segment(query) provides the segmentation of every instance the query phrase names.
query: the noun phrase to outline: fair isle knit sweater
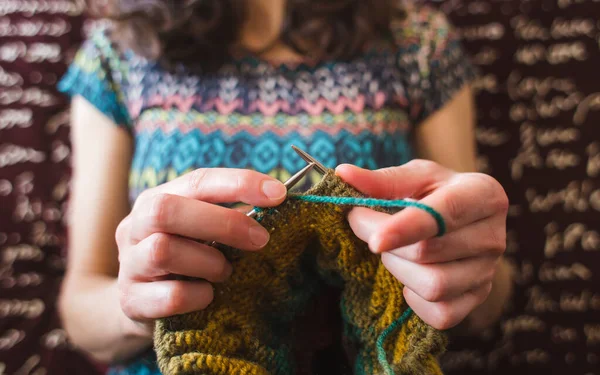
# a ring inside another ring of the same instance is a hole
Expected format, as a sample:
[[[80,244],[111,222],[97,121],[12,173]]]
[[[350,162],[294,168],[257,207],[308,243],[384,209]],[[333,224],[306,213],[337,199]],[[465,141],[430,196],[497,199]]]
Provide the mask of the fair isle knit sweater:
[[[388,38],[365,48],[364,53],[349,61],[324,61],[312,64],[271,64],[254,57],[233,59],[216,73],[205,74],[183,67],[167,71],[156,62],[144,58],[129,50],[121,51],[111,39],[111,28],[100,30],[85,43],[60,85],[63,92],[84,97],[118,125],[127,128],[134,140],[135,148],[130,175],[130,196],[133,202],[141,192],[201,167],[224,167],[253,169],[284,180],[306,164],[289,147],[293,144],[307,151],[331,169],[342,162],[372,169],[403,164],[412,158],[411,132],[417,125],[448,102],[458,90],[474,78],[474,71],[463,53],[457,37],[441,14],[427,8],[409,8],[405,19],[396,22]],[[150,355],[111,369],[112,374],[159,374],[154,357]],[[320,176],[314,174],[306,182],[313,185]]]

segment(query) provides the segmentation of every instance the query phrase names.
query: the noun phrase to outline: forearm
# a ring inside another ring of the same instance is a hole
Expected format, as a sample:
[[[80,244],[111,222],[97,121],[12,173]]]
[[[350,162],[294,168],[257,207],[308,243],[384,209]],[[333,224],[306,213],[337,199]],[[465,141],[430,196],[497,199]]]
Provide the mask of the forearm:
[[[63,323],[73,344],[87,352],[97,360],[106,363],[113,363],[122,361],[133,357],[151,345],[151,336],[147,331],[126,317],[120,307],[116,278],[98,275],[91,276],[85,275],[69,275],[65,280],[59,305]]]
[[[470,314],[458,328],[458,331],[462,333],[479,333],[483,330],[488,328],[497,323],[503,312],[512,294],[513,283],[513,279],[510,267],[504,258],[501,258],[498,264],[495,276],[492,285],[492,289],[487,299]]]

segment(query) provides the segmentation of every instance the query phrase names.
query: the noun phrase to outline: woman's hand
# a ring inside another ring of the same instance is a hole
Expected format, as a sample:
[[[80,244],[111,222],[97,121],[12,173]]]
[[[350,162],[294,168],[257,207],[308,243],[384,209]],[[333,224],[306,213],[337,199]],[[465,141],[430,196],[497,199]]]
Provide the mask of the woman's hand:
[[[347,165],[338,166],[337,173],[342,179],[370,197],[390,199],[414,198],[436,210],[443,216],[447,226],[447,234],[437,238],[438,227],[433,217],[418,208],[408,208],[391,216],[364,208],[356,208],[349,214],[349,223],[357,236],[368,243],[371,251],[382,254],[383,265],[405,286],[404,293],[405,299],[418,316],[433,327],[444,330],[456,326],[487,300],[494,284],[497,269],[501,269],[503,274],[501,301],[492,301],[493,311],[482,311],[478,321],[488,321],[497,317],[506,298],[510,282],[506,282],[506,272],[500,267],[505,249],[506,228],[505,224],[508,207],[508,199],[501,185],[495,180],[487,175],[475,173],[456,173],[433,162],[416,160],[399,167],[370,171]]]
[[[256,251],[266,245],[269,239],[269,233],[255,221],[241,212],[216,205],[216,203],[241,202],[251,205],[268,207],[280,204],[286,196],[286,188],[281,182],[260,173],[246,170],[222,169],[201,169],[143,193],[136,202],[131,212],[119,225],[116,235],[119,251],[120,268],[118,278],[118,284],[121,306],[127,317],[136,323],[143,333],[151,334],[151,322],[155,319],[205,309],[213,300],[213,289],[211,284],[225,281],[233,270],[222,253],[215,249],[198,241],[207,242],[214,241],[243,250]],[[202,279],[198,281],[188,281],[174,280],[173,275],[179,275]]]

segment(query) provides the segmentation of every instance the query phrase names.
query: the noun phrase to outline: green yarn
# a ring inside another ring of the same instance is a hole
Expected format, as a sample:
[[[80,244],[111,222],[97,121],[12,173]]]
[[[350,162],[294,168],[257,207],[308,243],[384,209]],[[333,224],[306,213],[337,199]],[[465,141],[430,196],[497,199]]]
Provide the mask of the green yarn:
[[[431,215],[435,220],[438,226],[438,231],[437,236],[440,237],[446,233],[446,227],[445,222],[441,214],[432,208],[424,204],[418,202],[403,200],[388,200],[369,198],[339,197],[334,197],[310,195],[294,195],[288,197],[291,199],[300,200],[315,203],[322,203],[340,205],[346,205],[370,207],[395,208],[405,208],[412,207],[420,209]]]
[[[340,205],[347,205],[369,207],[396,208],[405,208],[412,207],[420,209],[431,215],[435,220],[438,226],[438,231],[437,236],[443,236],[446,231],[446,224],[441,214],[429,206],[418,202],[403,200],[387,200],[370,198],[338,197],[311,195],[291,195],[287,198],[313,203],[318,203]],[[386,375],[394,375],[394,372],[387,358],[384,346],[386,338],[406,321],[414,312],[409,306],[401,316],[386,328],[379,336],[376,342],[377,358],[379,363],[384,370]],[[255,208],[258,212],[265,213],[265,209]],[[273,213],[274,209],[266,210],[266,214]],[[262,217],[257,218],[260,221]]]
[[[446,231],[445,221],[440,213],[428,206],[418,202],[402,200],[388,200],[369,198],[341,197],[335,197],[311,195],[295,195],[288,198],[298,200],[314,203],[323,203],[328,204],[391,208],[403,208],[412,207],[420,209],[431,215],[435,220],[438,226],[438,231],[437,236],[443,236]],[[409,306],[404,313],[381,333],[377,340],[376,345],[377,355],[378,361],[387,375],[395,375],[390,365],[384,348],[384,344],[387,337],[400,326],[412,315],[413,311]]]
[[[387,355],[384,348],[384,344],[386,339],[393,331],[404,323],[412,314],[413,310],[409,307],[408,307],[403,314],[382,332],[378,338],[376,344],[377,353],[378,361],[385,371],[386,375],[394,375],[393,369],[391,367],[387,359]]]

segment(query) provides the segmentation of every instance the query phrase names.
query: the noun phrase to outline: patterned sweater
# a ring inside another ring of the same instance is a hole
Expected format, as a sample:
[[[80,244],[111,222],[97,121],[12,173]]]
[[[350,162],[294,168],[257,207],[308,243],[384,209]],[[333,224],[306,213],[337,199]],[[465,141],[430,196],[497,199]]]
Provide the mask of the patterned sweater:
[[[110,28],[100,30],[85,43],[60,85],[61,90],[71,95],[81,95],[116,123],[128,129],[136,143],[130,174],[130,195],[132,202],[142,192],[200,167],[224,167],[253,169],[283,180],[306,164],[289,147],[294,144],[312,154],[331,169],[342,162],[372,169],[402,164],[411,159],[410,137],[413,128],[449,101],[456,92],[474,77],[474,72],[444,16],[428,8],[410,8],[405,19],[395,22],[389,37],[365,47],[364,53],[349,61],[324,61],[311,64],[272,64],[254,57],[234,58],[215,73],[200,73],[194,68],[181,66],[169,71],[129,50],[122,51],[112,42]],[[158,374],[155,362],[151,356],[113,369],[113,373],[134,374]],[[306,182],[313,185],[320,177],[314,173]]]

